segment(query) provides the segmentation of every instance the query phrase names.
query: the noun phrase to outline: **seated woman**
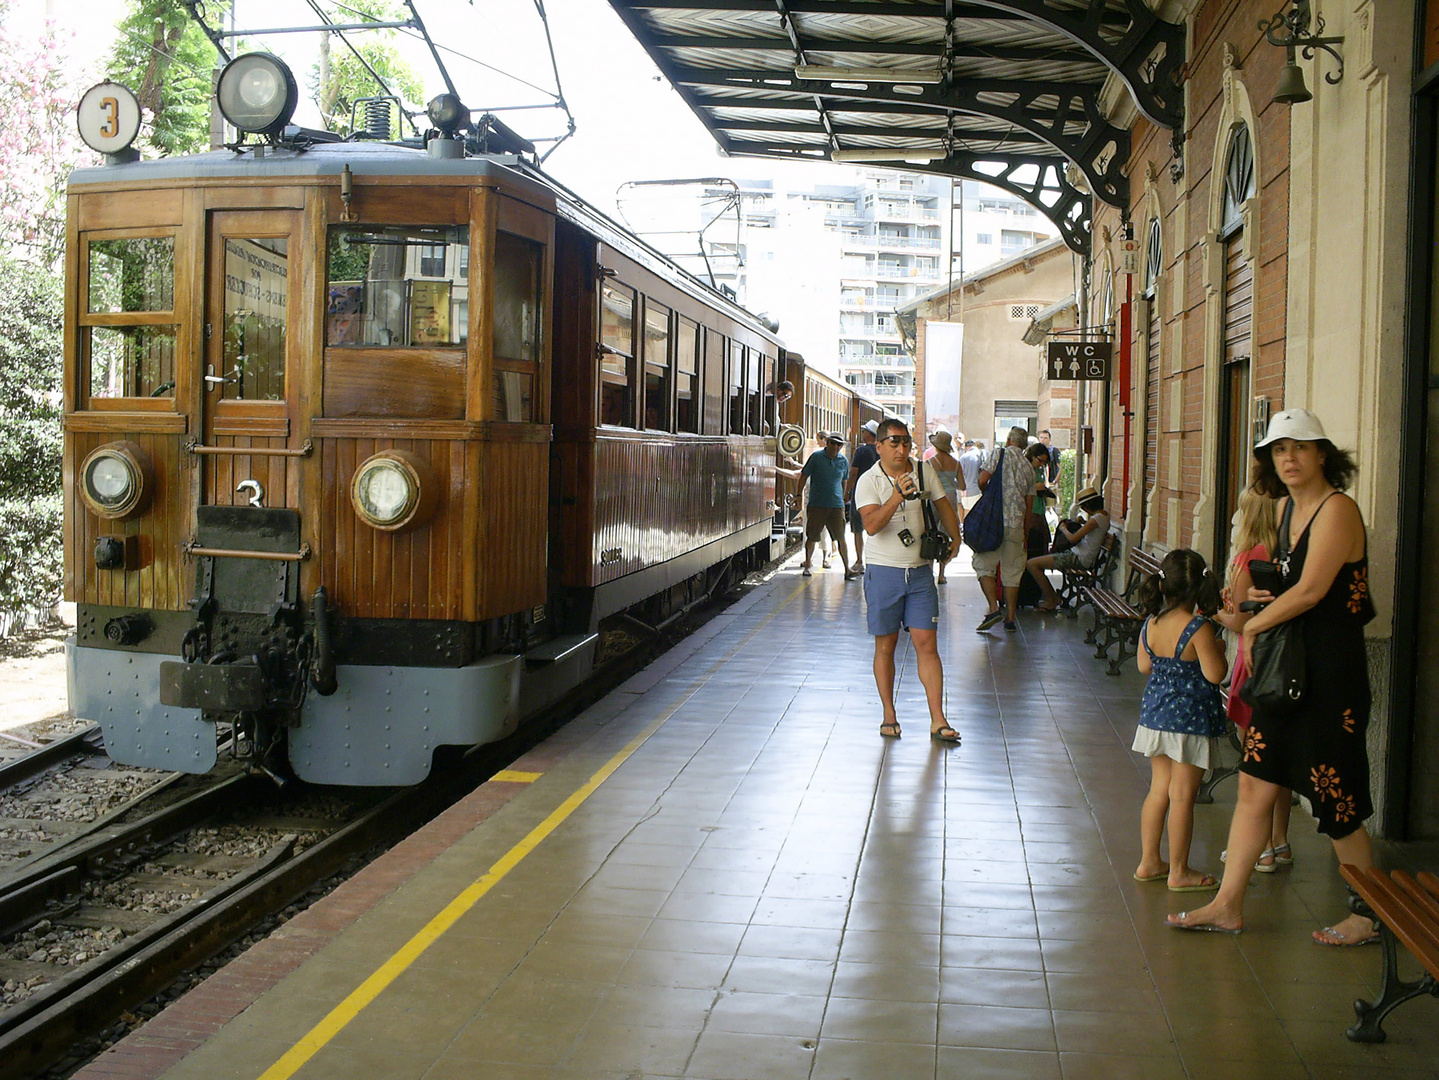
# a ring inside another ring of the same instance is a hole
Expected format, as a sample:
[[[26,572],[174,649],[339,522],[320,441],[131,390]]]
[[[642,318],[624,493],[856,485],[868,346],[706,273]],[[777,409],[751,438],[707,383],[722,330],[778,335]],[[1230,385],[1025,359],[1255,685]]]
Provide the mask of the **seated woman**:
[[[1060,607],[1060,599],[1047,578],[1046,571],[1053,569],[1061,571],[1093,568],[1110,525],[1110,518],[1104,507],[1102,495],[1092,486],[1087,486],[1076,495],[1076,502],[1086,515],[1085,523],[1077,530],[1070,530],[1064,521],[1059,524],[1057,533],[1073,546],[1055,555],[1042,555],[1028,560],[1026,568],[1039,585],[1043,595],[1043,602],[1035,608],[1039,612],[1054,612]]]

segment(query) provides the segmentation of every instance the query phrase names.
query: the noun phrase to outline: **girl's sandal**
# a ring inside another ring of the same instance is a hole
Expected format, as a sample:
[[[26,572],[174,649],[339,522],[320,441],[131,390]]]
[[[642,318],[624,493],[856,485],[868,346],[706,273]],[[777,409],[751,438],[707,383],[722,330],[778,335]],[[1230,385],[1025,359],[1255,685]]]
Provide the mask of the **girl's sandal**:
[[[900,738],[902,733],[901,728],[898,722],[886,722],[881,724],[880,729],[880,733],[882,737],[891,738]]]
[[[1287,843],[1275,846],[1272,850],[1275,866],[1291,866],[1294,861],[1291,846]]]

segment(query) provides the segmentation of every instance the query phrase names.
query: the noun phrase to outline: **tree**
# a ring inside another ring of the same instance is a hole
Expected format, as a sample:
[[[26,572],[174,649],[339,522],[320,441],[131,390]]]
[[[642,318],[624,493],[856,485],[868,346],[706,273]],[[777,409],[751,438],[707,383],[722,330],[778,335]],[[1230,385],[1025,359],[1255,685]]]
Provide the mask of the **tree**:
[[[53,266],[62,255],[64,240],[64,193],[66,177],[86,152],[78,140],[73,115],[80,94],[68,67],[64,44],[49,26],[39,38],[23,38],[5,30],[12,0],[0,0],[0,96],[12,106],[0,112],[0,227],[6,240],[0,246]]]
[[[117,41],[106,68],[107,77],[132,88],[148,121],[139,140],[141,147],[162,156],[199,152],[209,147],[213,72],[220,59],[214,46],[180,0],[131,0],[130,12],[117,25]],[[211,2],[206,5],[212,24],[228,10],[228,4]]]
[[[378,84],[366,65],[381,77],[392,93],[409,103],[421,103],[424,93],[422,80],[386,40],[394,35],[392,31],[367,31],[355,48],[364,59],[363,65],[348,45],[332,42],[332,35],[323,35],[318,59],[311,72],[310,90],[328,129],[342,135],[353,132],[352,113],[356,101],[385,95],[387,91]],[[398,21],[407,15],[395,5],[374,0],[369,5],[350,7],[351,21]],[[392,132],[398,137],[401,120],[391,109]]]
[[[61,374],[63,291],[59,279],[45,267],[0,254],[0,616],[46,609],[60,598],[62,574],[61,546]]]

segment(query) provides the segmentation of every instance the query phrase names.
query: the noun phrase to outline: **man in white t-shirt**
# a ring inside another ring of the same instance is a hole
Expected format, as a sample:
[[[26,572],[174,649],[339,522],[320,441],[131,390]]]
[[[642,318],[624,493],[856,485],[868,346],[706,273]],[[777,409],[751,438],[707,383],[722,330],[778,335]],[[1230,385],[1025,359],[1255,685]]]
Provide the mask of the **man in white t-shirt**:
[[[921,556],[920,538],[925,529],[921,500],[928,500],[940,525],[957,544],[960,530],[956,511],[946,496],[935,469],[924,467],[922,486],[912,454],[913,441],[904,422],[890,418],[880,423],[875,436],[880,460],[859,478],[854,489],[854,506],[861,516],[868,538],[864,579],[868,629],[875,639],[873,669],[883,708],[882,736],[899,737],[901,732],[894,705],[895,654],[900,628],[908,628],[914,646],[919,677],[926,691],[932,739],[956,745],[961,737],[943,715],[943,669],[937,649],[938,597],[930,562]]]

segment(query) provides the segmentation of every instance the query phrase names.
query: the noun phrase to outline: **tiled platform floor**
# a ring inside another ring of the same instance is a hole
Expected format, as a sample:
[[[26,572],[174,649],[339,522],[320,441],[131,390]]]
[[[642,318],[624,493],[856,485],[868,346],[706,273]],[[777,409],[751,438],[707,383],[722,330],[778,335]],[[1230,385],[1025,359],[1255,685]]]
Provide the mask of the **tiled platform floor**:
[[[900,742],[881,740],[858,582],[846,585],[836,571],[802,580],[793,565],[563,734],[544,775],[471,829],[165,1075],[182,1078],[593,1080],[681,1077],[715,1080],[1206,1078],[1393,1080],[1439,1076],[1439,1001],[1416,1000],[1389,1017],[1387,1044],[1361,1047],[1344,1039],[1352,998],[1374,996],[1380,950],[1315,947],[1308,931],[1344,915],[1343,895],[1328,847],[1296,811],[1294,868],[1254,879],[1243,936],[1185,935],[1165,928],[1163,916],[1197,900],[1131,881],[1148,766],[1129,751],[1142,682],[1131,666],[1111,679],[1070,619],[1023,615],[1019,634],[974,634],[982,603],[973,578],[952,574],[941,635],[951,713],[965,740],[957,750],[930,742],[912,656],[903,652]],[[638,734],[659,722],[640,747],[429,946],[388,959]],[[1219,872],[1233,781],[1197,813],[1195,865]],[[331,1011],[386,963],[393,978],[350,1018]],[[85,1075],[106,1075],[106,1054]]]

